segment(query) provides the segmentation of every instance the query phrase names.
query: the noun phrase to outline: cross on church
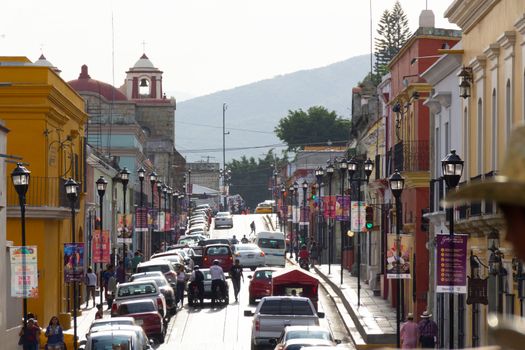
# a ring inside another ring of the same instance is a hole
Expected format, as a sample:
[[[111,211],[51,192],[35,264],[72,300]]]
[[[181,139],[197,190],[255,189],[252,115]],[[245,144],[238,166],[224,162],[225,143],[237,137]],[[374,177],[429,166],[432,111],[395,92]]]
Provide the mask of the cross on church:
[[[143,53],[145,53],[145,49],[146,43],[143,39],[142,43],[143,49]]]

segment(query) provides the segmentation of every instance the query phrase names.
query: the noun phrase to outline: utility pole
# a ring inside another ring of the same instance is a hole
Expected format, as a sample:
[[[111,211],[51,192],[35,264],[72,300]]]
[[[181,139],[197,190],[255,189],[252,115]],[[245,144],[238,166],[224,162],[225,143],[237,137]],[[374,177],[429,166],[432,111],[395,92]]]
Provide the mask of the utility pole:
[[[227,104],[225,103],[223,103],[223,112],[222,116],[223,124],[223,147],[222,151],[223,155],[223,167],[224,171],[226,171],[225,154],[225,137],[227,133],[226,134],[225,125],[225,113],[227,109]],[[226,188],[225,177],[223,177],[223,182],[224,202],[226,203]],[[226,204],[225,205],[226,208]]]

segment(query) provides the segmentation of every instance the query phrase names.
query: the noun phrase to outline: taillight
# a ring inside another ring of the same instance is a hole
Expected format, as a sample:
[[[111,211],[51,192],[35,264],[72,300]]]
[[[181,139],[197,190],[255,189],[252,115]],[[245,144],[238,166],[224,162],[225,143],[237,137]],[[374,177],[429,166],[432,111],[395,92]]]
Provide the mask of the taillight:
[[[230,254],[229,256],[229,260],[232,261],[233,261],[233,258]]]
[[[256,318],[255,321],[255,329],[256,331],[260,331],[260,322],[258,318]]]
[[[162,301],[163,300],[159,297],[156,298],[157,306],[159,311],[163,309]]]
[[[261,257],[264,257],[265,255],[265,253],[261,251],[260,254]]]
[[[117,312],[118,308],[116,303],[114,303],[112,304],[111,313],[112,317],[113,315],[117,315]]]

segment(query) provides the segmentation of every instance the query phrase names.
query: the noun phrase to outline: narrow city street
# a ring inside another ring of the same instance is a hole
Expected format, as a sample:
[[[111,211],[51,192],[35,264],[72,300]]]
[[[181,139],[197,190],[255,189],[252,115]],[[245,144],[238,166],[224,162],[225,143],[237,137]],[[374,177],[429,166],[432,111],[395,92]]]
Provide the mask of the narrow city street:
[[[165,343],[160,346],[159,350],[176,348],[225,350],[236,349],[249,349],[251,332],[252,318],[243,316],[244,311],[255,307],[248,305],[248,289],[250,270],[245,268],[244,272],[245,276],[240,295],[239,302],[235,302],[232,297],[228,306],[212,308],[210,304],[205,302],[203,308],[194,308],[186,305],[177,314],[170,323]],[[331,329],[336,339],[341,339],[343,343],[342,349],[354,349],[342,322],[333,304],[326,296],[322,288],[319,293],[320,301],[320,308],[325,311],[326,317],[321,320],[321,325]],[[255,214],[251,215],[234,215],[234,228],[214,230],[212,225],[211,238],[231,237],[235,235],[239,238],[250,233],[250,222],[255,221],[257,231],[266,230],[264,215]],[[230,281],[230,295],[233,295],[233,288]]]

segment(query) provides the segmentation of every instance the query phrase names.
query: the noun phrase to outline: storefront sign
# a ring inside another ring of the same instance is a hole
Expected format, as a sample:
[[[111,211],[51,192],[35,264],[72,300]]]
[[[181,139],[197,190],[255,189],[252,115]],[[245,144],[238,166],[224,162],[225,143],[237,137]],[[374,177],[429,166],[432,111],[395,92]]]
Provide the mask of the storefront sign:
[[[109,230],[102,230],[102,234],[100,230],[95,230],[93,234],[92,243],[92,255],[93,263],[110,263],[110,237]]]
[[[84,281],[84,243],[64,243],[64,282],[67,283],[76,282],[80,282]]]
[[[467,294],[467,289],[466,263],[467,259],[467,235],[460,235],[438,234],[436,237],[436,292],[441,293],[456,293]]]
[[[324,196],[322,197],[323,201],[323,214],[326,219],[335,219],[336,211],[336,196]]]
[[[411,279],[411,262],[413,238],[412,236],[403,234],[399,235],[399,242],[397,234],[387,234],[386,272],[388,279]]]
[[[136,232],[147,232],[148,230],[148,209],[144,207],[138,207],[136,208],[135,223],[135,228]]]
[[[11,271],[11,297],[20,298],[38,298],[38,276],[37,253],[37,246],[15,246],[9,248]]]
[[[366,219],[366,212],[365,208],[366,206],[366,202],[362,201],[361,202],[353,201],[351,203],[351,230],[354,232],[359,232],[363,231],[363,226],[365,225]]]
[[[335,212],[336,210],[335,217],[336,221],[347,221],[350,219],[349,218],[350,196],[342,196],[338,195],[337,197],[336,195],[336,205]]]

